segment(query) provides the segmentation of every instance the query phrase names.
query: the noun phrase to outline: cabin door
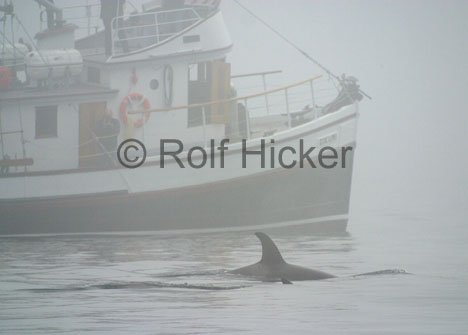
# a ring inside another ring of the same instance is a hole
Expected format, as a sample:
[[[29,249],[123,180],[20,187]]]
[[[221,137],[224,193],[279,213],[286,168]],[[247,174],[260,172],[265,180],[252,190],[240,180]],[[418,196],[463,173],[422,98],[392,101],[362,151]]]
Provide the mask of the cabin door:
[[[231,68],[229,63],[219,60],[220,61],[206,62],[190,65],[189,70],[188,105],[208,103],[215,101],[224,100],[230,98],[230,74]],[[203,113],[205,116],[205,123],[208,124],[218,123],[223,124],[227,122],[229,113],[228,104],[209,104],[203,107],[193,107],[189,108],[188,117],[188,126],[191,127],[203,125]]]
[[[99,144],[95,142],[94,132],[98,121],[102,119],[105,113],[106,107],[106,102],[95,102],[91,103],[84,103],[80,104],[79,113],[79,167],[92,167],[97,165],[98,159],[96,155],[102,152],[99,147]]]
[[[222,61],[215,61],[212,63],[211,84],[211,101],[219,101],[226,100],[232,97],[230,95],[231,66],[229,63]],[[230,111],[229,112],[230,103],[220,103],[212,105],[211,110],[210,119],[210,123],[217,124],[225,124],[229,121],[229,117]]]

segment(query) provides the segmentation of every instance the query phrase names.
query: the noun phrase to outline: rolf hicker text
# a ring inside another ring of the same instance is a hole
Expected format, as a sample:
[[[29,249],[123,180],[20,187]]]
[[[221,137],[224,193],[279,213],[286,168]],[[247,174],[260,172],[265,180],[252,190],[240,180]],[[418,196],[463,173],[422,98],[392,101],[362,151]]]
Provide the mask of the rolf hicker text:
[[[188,149],[184,148],[183,142],[177,139],[160,139],[160,167],[165,168],[168,163],[176,162],[180,168],[190,167],[196,169],[207,167],[213,168],[217,167],[224,168],[226,163],[225,156],[230,154],[235,155],[241,155],[241,167],[246,168],[255,164],[260,164],[260,168],[270,168],[281,167],[287,169],[308,167],[329,169],[336,168],[346,168],[346,155],[352,151],[353,147],[349,146],[337,148],[329,146],[319,148],[315,147],[305,147],[303,138],[299,140],[298,147],[288,146],[280,146],[273,140],[267,141],[263,138],[258,145],[248,145],[247,140],[242,140],[242,144],[240,148],[228,150],[229,139],[222,139],[217,145],[215,140],[211,139],[209,147],[194,146]]]

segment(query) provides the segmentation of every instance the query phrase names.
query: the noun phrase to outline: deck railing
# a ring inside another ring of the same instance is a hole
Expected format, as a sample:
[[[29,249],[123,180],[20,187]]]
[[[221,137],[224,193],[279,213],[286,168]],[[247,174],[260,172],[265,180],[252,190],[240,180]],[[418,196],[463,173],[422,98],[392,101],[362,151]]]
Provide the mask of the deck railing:
[[[78,34],[77,38],[81,38],[95,33],[104,27],[100,18],[100,8],[101,6],[99,1],[92,1],[88,0],[85,4],[78,4],[68,5],[61,7],[63,14],[63,19],[68,22],[75,24],[78,28]],[[45,8],[40,12],[40,29],[43,30],[47,20],[46,16],[47,16]]]
[[[198,21],[212,11],[215,7],[208,5],[198,5],[194,4],[179,9],[169,10],[153,10],[141,13],[131,1],[126,1],[127,7],[134,12],[132,14],[120,16],[113,19],[112,24],[112,44],[115,55],[133,51],[153,45],[161,42],[180,32]],[[63,11],[63,19],[76,25],[78,30],[78,39],[95,34],[104,28],[100,15],[101,5],[98,0],[87,0],[85,4],[74,4],[61,7]],[[41,30],[45,28],[46,18],[46,10],[42,9],[40,16]]]
[[[112,55],[125,54],[156,45],[166,40],[188,28],[201,20],[200,16],[194,8],[182,8],[180,9],[168,10],[153,12],[143,13],[117,17],[112,20]]]
[[[284,123],[282,127],[286,129],[291,128],[298,124],[295,120],[299,118],[303,118],[307,113],[307,118],[312,119],[317,118],[320,109],[315,106],[314,81],[322,77],[319,75],[285,86],[258,93],[226,99],[194,104],[152,109],[148,111],[129,111],[129,114],[158,113],[163,113],[180,110],[201,109],[202,113],[202,118],[203,134],[206,134],[206,114],[214,109],[220,109],[226,111],[236,108],[234,112],[238,112],[240,106],[245,113],[245,124],[237,124],[246,129],[246,134],[247,138],[259,136],[265,136],[265,132],[261,131],[255,131],[252,126],[252,121],[263,116],[272,116]]]

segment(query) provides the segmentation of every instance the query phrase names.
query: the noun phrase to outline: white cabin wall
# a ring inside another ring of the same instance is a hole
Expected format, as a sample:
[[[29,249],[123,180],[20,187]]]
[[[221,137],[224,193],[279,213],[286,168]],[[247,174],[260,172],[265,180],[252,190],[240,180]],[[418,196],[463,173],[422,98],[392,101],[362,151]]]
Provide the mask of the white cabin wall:
[[[21,130],[20,118],[18,113],[19,107],[11,105],[0,106],[0,116],[1,130],[4,134],[2,135],[3,143],[2,147],[4,152],[0,152],[0,159],[2,159],[2,154],[7,155],[12,159],[19,158],[23,158],[22,148],[21,143],[21,133],[7,134],[4,133],[11,132],[15,132]],[[25,115],[23,112],[23,122],[25,122]]]
[[[105,83],[111,88],[119,90],[119,93],[115,99],[109,102],[108,106],[112,111],[114,117],[119,119],[122,123],[120,138],[121,142],[128,138],[136,138],[142,140],[148,149],[159,148],[161,139],[177,139],[188,144],[203,143],[204,139],[219,139],[224,137],[225,126],[221,124],[211,124],[206,126],[205,130],[201,127],[194,127],[188,128],[188,109],[151,113],[150,117],[144,127],[137,129],[124,124],[120,116],[120,106],[122,102],[129,93],[139,93],[144,95],[150,103],[152,109],[165,108],[164,99],[164,86],[163,81],[164,65],[157,63],[141,65],[135,64],[124,64],[120,69],[114,68],[102,71],[101,77],[107,79]],[[173,73],[173,98],[172,107],[179,106],[184,106],[188,104],[188,62],[172,63]],[[155,90],[151,89],[150,82],[154,79],[158,80],[160,86]],[[138,81],[134,84],[131,80],[134,68]],[[140,117],[133,115],[135,119]]]
[[[33,158],[34,164],[28,167],[28,171],[36,171],[70,169],[78,167],[78,151],[79,131],[78,127],[79,121],[77,107],[70,104],[66,104],[58,105],[57,116],[57,137],[36,139],[36,114],[35,107],[53,105],[53,103],[31,104],[24,104],[19,105],[9,105],[2,107],[2,131],[16,131],[21,129],[20,120],[18,110],[21,110],[21,114],[23,126],[26,152],[26,158]],[[23,158],[23,155],[20,134],[4,136],[5,153],[9,155],[11,159],[18,158]],[[21,171],[24,169],[20,166],[17,171]]]
[[[148,100],[152,108],[164,108],[164,92],[163,77],[164,65],[160,64],[145,64],[138,66],[138,64],[124,65],[119,69],[115,68],[110,69],[108,73],[109,80],[108,83],[111,88],[119,90],[119,93],[113,101],[110,101],[108,106],[112,109],[113,115],[120,120],[120,106],[122,102],[129,93],[139,93],[145,96]],[[121,134],[121,140],[131,137],[143,140],[148,148],[159,147],[159,142],[161,138],[178,138],[183,137],[187,127],[187,110],[174,111],[159,113],[151,113],[149,120],[144,127],[138,129],[130,127],[122,123]],[[186,105],[188,100],[188,65],[184,63],[171,64],[174,73],[173,106]],[[154,79],[158,80],[160,86],[155,90],[151,89],[150,81]],[[134,85],[131,80],[133,68],[138,79]],[[134,115],[129,117],[139,118],[139,116]]]

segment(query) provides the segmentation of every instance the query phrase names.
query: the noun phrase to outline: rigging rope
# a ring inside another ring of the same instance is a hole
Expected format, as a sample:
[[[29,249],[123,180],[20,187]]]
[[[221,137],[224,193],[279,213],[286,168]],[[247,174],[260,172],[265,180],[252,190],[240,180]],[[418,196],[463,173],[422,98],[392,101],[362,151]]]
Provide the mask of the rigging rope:
[[[16,19],[18,26],[22,28],[32,46],[38,54],[41,59],[46,65],[50,65],[48,61],[46,61],[42,54],[35,44],[34,39],[30,35],[25,27],[22,22],[13,11],[4,15],[2,19],[3,21],[3,31],[0,31],[3,38],[3,54],[5,51],[5,40],[12,46],[13,50],[13,55],[15,64],[16,66],[16,51],[17,49],[15,43],[14,30],[13,23],[13,19]],[[11,28],[12,42],[7,38],[6,33],[5,27],[6,27],[7,16],[10,16],[11,22]]]
[[[6,34],[4,33],[6,28],[6,14],[2,17],[3,25],[3,31],[1,32],[3,36],[2,53],[5,54],[5,46]]]
[[[15,43],[15,39],[13,23],[13,18],[11,18],[10,23],[11,27],[11,31],[13,44],[13,54],[14,64],[15,66],[17,61],[16,52],[16,48],[14,44]]]
[[[4,147],[3,133],[2,126],[2,110],[0,107],[0,147],[2,151],[1,154],[0,158],[4,156],[5,152]]]
[[[267,22],[261,18],[244,5],[238,0],[233,0],[234,2],[249,14],[265,26],[280,38],[295,49],[305,57],[326,72],[330,76],[342,84],[342,79],[333,73],[327,68],[314,58],[311,56],[297,45],[290,40]],[[366,96],[367,98],[372,99],[371,97],[360,89],[359,88],[360,93]]]

